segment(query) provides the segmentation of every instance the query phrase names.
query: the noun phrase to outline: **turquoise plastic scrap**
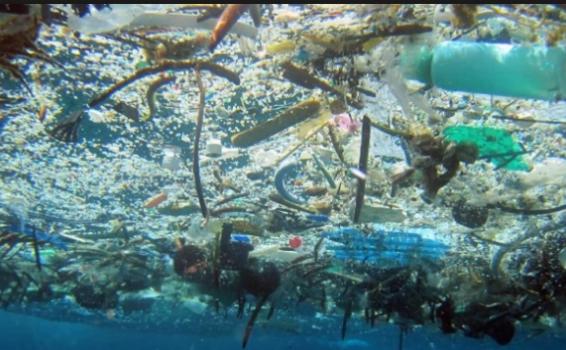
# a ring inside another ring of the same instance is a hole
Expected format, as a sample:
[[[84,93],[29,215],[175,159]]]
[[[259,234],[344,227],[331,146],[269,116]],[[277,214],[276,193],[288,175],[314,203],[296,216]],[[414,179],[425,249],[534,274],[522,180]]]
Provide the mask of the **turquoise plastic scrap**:
[[[566,100],[566,48],[528,45],[497,44],[477,42],[455,41],[447,41],[439,44],[432,48],[425,46],[410,46],[404,49],[400,61],[401,68],[407,78],[421,81],[426,84],[449,90],[524,98],[552,100]]]
[[[474,127],[462,125],[446,127],[443,132],[444,137],[449,141],[457,143],[472,143],[477,146],[479,153],[479,157],[493,162],[498,168],[502,167],[509,170],[515,170],[528,171],[529,167],[523,160],[521,153],[524,151],[521,145],[515,141],[510,133],[503,129],[488,127]]]
[[[39,242],[45,242],[50,244],[60,249],[68,250],[67,244],[58,236],[53,234],[49,234],[36,229],[30,225],[23,225],[23,231],[20,223],[13,223],[10,226],[10,231],[14,233],[19,233],[32,238],[35,236]]]
[[[368,234],[352,227],[344,227],[323,233],[323,237],[329,240],[325,248],[336,258],[340,260],[353,261],[374,265],[385,268],[400,266],[406,266],[424,260],[440,260],[449,250],[449,246],[437,240],[423,237],[417,229],[399,230],[391,230],[374,226],[374,231]]]

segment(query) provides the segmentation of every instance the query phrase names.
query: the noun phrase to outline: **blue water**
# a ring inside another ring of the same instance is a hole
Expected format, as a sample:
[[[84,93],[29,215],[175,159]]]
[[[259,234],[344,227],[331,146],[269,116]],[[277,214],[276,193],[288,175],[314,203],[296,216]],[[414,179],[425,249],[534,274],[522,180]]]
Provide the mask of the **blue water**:
[[[234,327],[232,334],[204,337],[193,335],[155,333],[99,327],[90,325],[53,321],[1,311],[0,316],[0,349],[39,350],[65,350],[70,349],[93,350],[122,349],[151,350],[174,350],[241,349],[241,327]],[[355,336],[347,336],[345,342],[339,339],[339,324],[334,337],[306,337],[299,335],[256,328],[247,349],[254,350],[266,349],[273,350],[309,349],[398,349],[399,328],[389,325],[381,325],[372,329],[368,327],[364,332]],[[489,339],[469,339],[460,335],[444,336],[437,330],[414,329],[404,337],[404,349],[456,349],[460,350],[475,349],[504,349],[509,350],[536,349],[553,350],[564,349],[566,336],[559,336],[548,333],[535,336],[530,336],[520,332],[511,344],[502,348]]]

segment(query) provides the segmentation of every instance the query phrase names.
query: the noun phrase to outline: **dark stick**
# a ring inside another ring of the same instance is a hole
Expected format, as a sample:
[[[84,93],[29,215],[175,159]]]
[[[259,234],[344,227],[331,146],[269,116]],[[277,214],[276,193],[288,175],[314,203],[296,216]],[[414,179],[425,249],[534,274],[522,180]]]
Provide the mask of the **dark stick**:
[[[328,124],[327,126],[328,130],[328,134],[330,138],[333,147],[338,157],[343,164],[345,164],[346,163],[344,159],[343,150],[339,142],[335,132],[335,128],[332,125]]]
[[[256,304],[256,306],[252,314],[249,319],[245,330],[242,344],[242,348],[245,348],[249,339],[252,330],[255,322],[263,304],[267,301],[268,295],[265,295],[261,297],[261,298]]]
[[[342,322],[341,333],[341,339],[344,340],[346,335],[347,327],[347,323],[350,318],[352,314],[352,301],[350,298],[346,303]]]
[[[193,171],[195,182],[195,186],[197,193],[200,208],[202,214],[205,219],[208,218],[208,211],[204,197],[201,181],[200,175],[199,154],[199,146],[200,138],[202,130],[204,114],[205,93],[200,73],[200,69],[196,69],[196,75],[197,83],[199,90],[199,105],[197,117],[197,122],[195,134],[195,140],[193,150]]]
[[[36,265],[39,271],[40,270],[41,272],[42,269],[40,255],[39,245],[37,239],[35,228],[32,229],[33,239],[33,245],[35,256]]]
[[[489,206],[490,208],[494,207],[499,209],[505,212],[516,214],[531,215],[542,215],[549,214],[561,211],[566,209],[566,204],[561,205],[556,207],[543,209],[530,209],[518,208],[508,207],[501,204],[497,204],[493,206]]]
[[[370,131],[371,131],[370,127],[371,125],[369,117],[365,116],[364,115],[362,125],[362,135],[360,153],[359,166],[359,170],[365,174],[367,173],[367,166],[369,153]],[[358,223],[360,218],[361,210],[364,200],[365,188],[366,180],[358,177],[358,181],[355,201],[356,205],[354,215],[354,223]]]
[[[149,118],[152,118],[156,111],[155,100],[155,94],[158,89],[163,86],[175,80],[177,78],[168,76],[166,77],[162,77],[151,83],[147,91],[146,95],[146,99],[149,109]]]
[[[236,206],[230,206],[228,207],[218,208],[210,210],[209,212],[210,216],[218,216],[221,214],[233,212],[241,212],[245,213],[248,212],[252,212],[248,208]]]
[[[213,205],[218,206],[230,202],[239,198],[246,197],[250,194],[248,193],[237,193],[239,194],[232,195],[224,198],[220,200]]]
[[[494,115],[496,116],[492,116],[492,118],[506,120],[510,120],[522,122],[540,123],[553,124],[558,124],[562,125],[566,124],[566,122],[565,121],[555,120],[543,120],[531,118],[515,118],[510,116],[500,115]]]

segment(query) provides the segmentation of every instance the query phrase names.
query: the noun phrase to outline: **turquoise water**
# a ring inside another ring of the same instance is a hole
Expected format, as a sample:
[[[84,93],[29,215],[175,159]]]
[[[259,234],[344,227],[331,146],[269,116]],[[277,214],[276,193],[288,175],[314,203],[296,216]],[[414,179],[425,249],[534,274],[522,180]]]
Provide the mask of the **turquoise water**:
[[[566,12],[560,5],[301,5],[170,5],[113,5],[107,7],[0,5],[0,349],[273,349],[562,349],[566,306],[566,163],[563,47]],[[491,48],[484,61],[498,60],[498,69],[510,75],[525,66],[553,77],[547,81],[510,89],[498,75],[481,76],[482,84],[471,81],[465,66],[452,56],[442,83],[429,79],[411,80],[404,70],[426,74],[431,68],[414,56],[417,67],[399,66],[412,45],[468,50]],[[538,55],[552,45],[552,65],[536,60],[521,62],[522,55]],[[506,62],[504,54],[511,47],[521,48],[519,57]],[[223,34],[218,22],[232,15],[233,26]]]

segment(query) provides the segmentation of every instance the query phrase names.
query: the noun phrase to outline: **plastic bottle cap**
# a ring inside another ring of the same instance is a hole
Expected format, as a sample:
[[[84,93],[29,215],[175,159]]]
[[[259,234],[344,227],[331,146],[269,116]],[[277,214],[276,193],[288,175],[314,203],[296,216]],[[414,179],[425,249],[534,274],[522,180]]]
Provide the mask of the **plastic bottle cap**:
[[[289,239],[289,246],[294,249],[297,249],[301,247],[302,245],[302,238],[299,236],[293,236],[293,237]]]
[[[207,144],[206,148],[206,152],[207,156],[216,157],[221,156],[222,154],[222,145],[220,140],[218,139],[210,139]]]

